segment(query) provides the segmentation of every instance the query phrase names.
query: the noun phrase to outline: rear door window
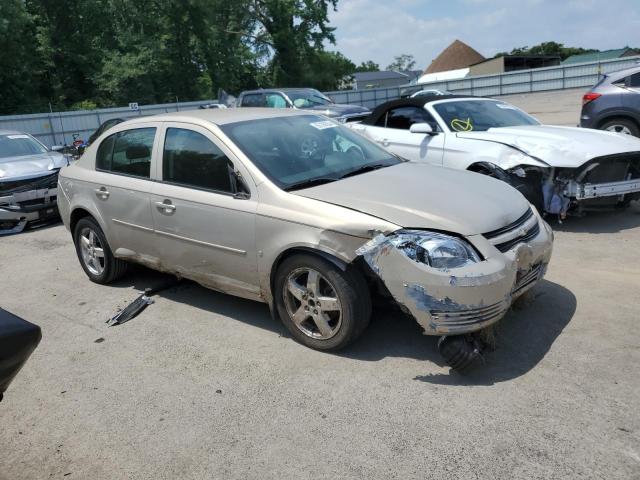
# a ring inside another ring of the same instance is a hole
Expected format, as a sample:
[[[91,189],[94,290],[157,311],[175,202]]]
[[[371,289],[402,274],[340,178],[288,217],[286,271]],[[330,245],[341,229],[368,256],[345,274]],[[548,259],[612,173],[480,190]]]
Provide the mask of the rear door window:
[[[629,87],[636,87],[636,88],[640,87],[640,72],[635,74],[634,74],[629,77]]]
[[[422,108],[411,106],[407,106],[405,107],[400,107],[389,110],[387,117],[386,124],[387,128],[401,129],[408,130],[414,123],[428,123],[434,126],[435,122],[432,116]]]
[[[156,130],[153,126],[149,128],[143,128],[127,130],[111,135],[104,140],[99,146],[96,158],[96,169],[121,174],[134,176],[144,178],[150,178],[151,157]]]
[[[235,193],[233,170],[233,164],[220,148],[205,136],[192,130],[177,128],[167,128],[163,156],[163,181],[189,187],[227,193]]]
[[[264,96],[261,94],[247,94],[243,96],[241,106],[246,107],[264,107],[265,105]]]

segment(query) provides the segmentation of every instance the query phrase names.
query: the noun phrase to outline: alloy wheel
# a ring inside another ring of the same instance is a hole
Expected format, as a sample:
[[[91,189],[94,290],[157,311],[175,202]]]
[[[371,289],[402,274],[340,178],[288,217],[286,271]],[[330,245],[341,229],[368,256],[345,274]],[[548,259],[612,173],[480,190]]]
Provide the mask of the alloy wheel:
[[[325,340],[331,338],[337,334],[342,323],[342,308],[334,286],[322,275],[317,271],[311,268],[298,268],[290,273],[287,277],[283,291],[284,301],[288,314],[292,321],[300,331],[311,338]]]
[[[103,247],[98,236],[93,229],[86,227],[81,230],[79,238],[81,254],[84,263],[87,269],[94,275],[98,276],[102,274],[105,268],[104,248]]]
[[[615,124],[606,128],[607,131],[626,134],[630,135],[632,134],[631,130],[625,125]]]

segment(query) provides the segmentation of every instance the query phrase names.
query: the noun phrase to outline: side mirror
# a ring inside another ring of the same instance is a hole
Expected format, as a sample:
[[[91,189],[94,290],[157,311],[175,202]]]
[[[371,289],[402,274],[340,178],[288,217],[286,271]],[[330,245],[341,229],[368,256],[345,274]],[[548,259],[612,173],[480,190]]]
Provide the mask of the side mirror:
[[[436,135],[437,133],[430,124],[426,123],[416,123],[410,126],[410,132],[413,133],[419,134]]]

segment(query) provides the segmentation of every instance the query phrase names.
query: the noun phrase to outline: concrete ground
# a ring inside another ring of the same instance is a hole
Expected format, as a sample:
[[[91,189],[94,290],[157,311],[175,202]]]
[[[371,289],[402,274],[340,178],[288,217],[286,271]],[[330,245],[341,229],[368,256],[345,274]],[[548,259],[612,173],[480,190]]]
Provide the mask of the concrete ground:
[[[580,115],[582,104],[582,96],[590,89],[585,87],[584,88],[539,92],[532,93],[500,96],[500,99],[510,103],[520,108],[535,117],[544,124],[552,125],[573,126],[577,126],[580,121]]]
[[[458,479],[640,479],[640,294],[640,205],[624,212],[572,218],[557,226],[554,256],[546,279],[535,289],[536,299],[528,309],[510,312],[501,324],[497,350],[487,356],[486,365],[464,377],[448,371],[435,352],[435,338],[422,336],[412,320],[388,311],[374,311],[372,324],[358,343],[340,354],[319,353],[296,344],[270,316],[265,305],[218,294],[190,283],[166,291],[138,317],[121,326],[108,327],[104,321],[137,296],[136,290],[163,282],[163,276],[140,268],[112,287],[90,284],[79,265],[68,233],[59,225],[0,239],[0,306],[42,326],[43,340],[0,403],[0,478],[4,480],[64,478],[77,479]]]

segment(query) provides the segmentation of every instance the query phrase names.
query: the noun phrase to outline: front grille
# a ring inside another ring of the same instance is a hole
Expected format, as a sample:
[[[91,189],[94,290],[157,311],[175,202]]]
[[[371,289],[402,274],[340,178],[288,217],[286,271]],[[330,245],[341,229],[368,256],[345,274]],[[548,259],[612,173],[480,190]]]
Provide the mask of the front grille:
[[[431,321],[435,327],[458,328],[465,328],[477,324],[481,324],[496,319],[504,314],[506,310],[506,306],[504,302],[499,302],[489,306],[473,309],[453,311],[435,310],[431,310]]]
[[[520,243],[524,243],[529,241],[536,237],[540,231],[540,226],[530,207],[525,213],[515,221],[504,227],[486,233],[482,235],[488,240],[500,251],[504,253],[510,250]]]
[[[4,181],[0,182],[0,194],[5,195],[27,191],[42,189],[51,189],[56,188],[58,179],[58,172],[57,172],[43,176],[14,181]]]

